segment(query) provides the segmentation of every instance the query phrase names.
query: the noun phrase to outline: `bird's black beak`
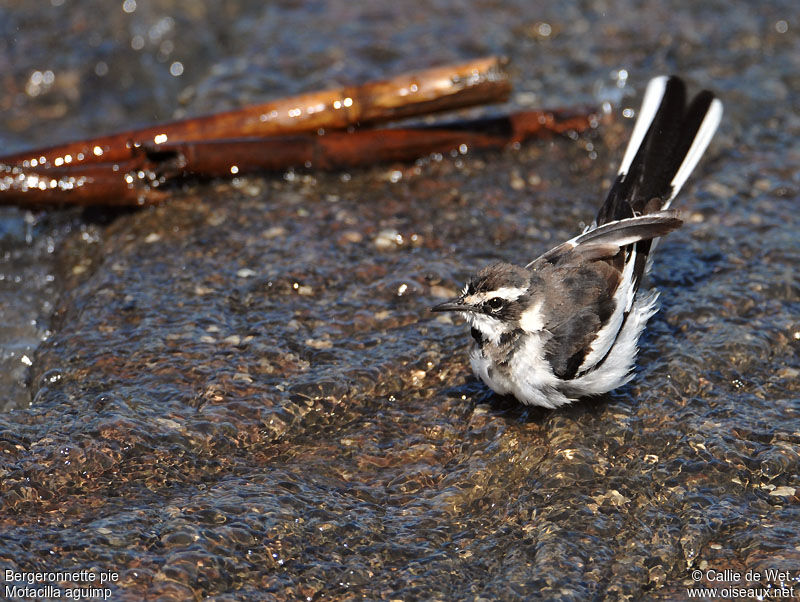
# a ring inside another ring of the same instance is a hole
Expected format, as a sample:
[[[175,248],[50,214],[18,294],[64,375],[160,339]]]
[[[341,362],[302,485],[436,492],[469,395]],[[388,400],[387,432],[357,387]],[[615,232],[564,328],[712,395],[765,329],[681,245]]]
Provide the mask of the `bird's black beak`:
[[[462,311],[470,311],[470,306],[466,304],[463,296],[449,300],[429,309],[432,312]]]

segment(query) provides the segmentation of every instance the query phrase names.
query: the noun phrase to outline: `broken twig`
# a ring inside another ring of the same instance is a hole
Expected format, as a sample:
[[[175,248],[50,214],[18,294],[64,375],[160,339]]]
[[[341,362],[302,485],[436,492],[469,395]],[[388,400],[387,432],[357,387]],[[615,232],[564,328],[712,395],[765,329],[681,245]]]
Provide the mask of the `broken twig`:
[[[255,139],[222,140],[205,142],[168,143],[157,147],[159,165],[153,169],[166,178],[189,175],[205,177],[221,177],[251,172],[282,170],[294,167],[325,170],[357,167],[395,161],[409,161],[434,153],[499,148],[534,137],[571,131],[582,131],[590,127],[594,120],[590,111],[526,111],[502,117],[414,128],[359,130],[352,132],[333,132],[322,135],[306,134]]]
[[[511,87],[501,59],[489,57],[460,64],[434,68],[361,85],[314,92],[235,110],[39,149],[30,150],[0,158],[0,164],[30,168],[44,168],[95,163],[108,163],[132,159],[140,144],[158,145],[171,141],[190,141],[273,135],[346,128],[358,124],[363,125],[380,123],[417,115],[507,100]]]
[[[457,65],[431,69],[359,86],[311,93],[238,110],[160,125],[103,137],[34,150],[0,158],[0,203],[34,207],[46,205],[86,205],[135,206],[161,202],[169,196],[163,185],[188,177],[222,177],[257,171],[285,170],[289,168],[338,169],[364,166],[382,162],[414,160],[431,154],[504,147],[534,137],[588,129],[597,122],[590,110],[525,111],[502,117],[414,127],[377,129],[355,127],[505,99],[511,90],[501,59],[487,58]]]

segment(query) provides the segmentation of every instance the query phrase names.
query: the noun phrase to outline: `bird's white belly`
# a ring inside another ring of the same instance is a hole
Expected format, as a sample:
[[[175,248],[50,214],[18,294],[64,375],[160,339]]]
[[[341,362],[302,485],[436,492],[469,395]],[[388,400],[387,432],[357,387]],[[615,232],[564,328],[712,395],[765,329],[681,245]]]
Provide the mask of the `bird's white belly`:
[[[554,408],[571,402],[558,388],[559,379],[553,374],[551,366],[544,358],[544,342],[541,336],[528,335],[525,342],[517,351],[507,366],[496,366],[490,357],[485,354],[478,345],[473,346],[470,355],[470,362],[475,374],[494,391],[499,394],[511,394],[524,404]]]
[[[494,391],[499,394],[504,395],[512,392],[511,383],[506,377],[497,370],[492,367],[493,362],[484,354],[479,345],[473,345],[470,354],[470,363],[475,375]]]

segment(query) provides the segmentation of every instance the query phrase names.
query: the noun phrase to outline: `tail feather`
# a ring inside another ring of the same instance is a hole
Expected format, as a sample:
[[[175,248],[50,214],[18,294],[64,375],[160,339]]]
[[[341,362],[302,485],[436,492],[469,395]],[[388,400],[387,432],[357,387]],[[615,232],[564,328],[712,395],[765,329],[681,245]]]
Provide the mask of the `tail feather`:
[[[630,139],[617,174],[623,176],[628,173],[633,162],[655,118],[662,100],[665,96],[668,76],[660,76],[651,79],[647,86],[641,107]]]
[[[636,216],[650,214],[668,209],[707,148],[721,120],[722,104],[710,91],[701,91],[687,107],[686,87],[682,80],[674,76],[660,76],[650,81],[647,87],[637,121],[614,183],[589,230],[608,223]],[[651,261],[650,254],[658,240],[654,239],[637,241],[634,253],[629,254],[625,261],[635,260],[633,275],[634,286],[637,291],[643,276],[649,269]]]
[[[668,208],[696,166],[709,144],[721,120],[723,110],[721,102],[708,91],[703,91],[697,95],[688,110],[684,126],[688,132],[694,132],[694,134],[685,136],[684,140],[691,142],[687,150],[679,149],[677,156],[682,156],[683,159],[670,183],[672,191],[662,208]]]
[[[710,91],[700,92],[687,107],[685,83],[675,76],[662,76],[652,79],[647,87],[640,112],[614,184],[597,215],[595,224],[601,224],[668,208],[705,151],[721,119],[722,105]]]

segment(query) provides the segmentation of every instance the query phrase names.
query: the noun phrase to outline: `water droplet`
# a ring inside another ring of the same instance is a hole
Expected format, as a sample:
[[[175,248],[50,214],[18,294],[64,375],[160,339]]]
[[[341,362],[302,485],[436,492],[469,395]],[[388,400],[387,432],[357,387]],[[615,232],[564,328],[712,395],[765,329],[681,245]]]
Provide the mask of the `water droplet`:
[[[63,375],[60,370],[56,369],[52,369],[54,370],[49,370],[42,375],[41,379],[39,379],[39,386],[43,387],[55,385],[61,382]]]

